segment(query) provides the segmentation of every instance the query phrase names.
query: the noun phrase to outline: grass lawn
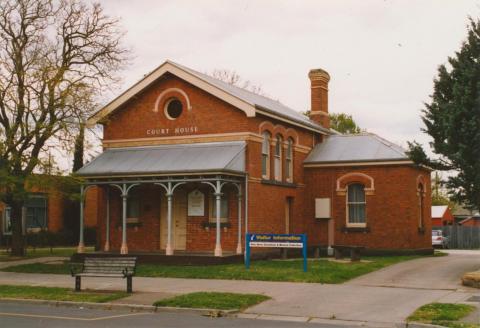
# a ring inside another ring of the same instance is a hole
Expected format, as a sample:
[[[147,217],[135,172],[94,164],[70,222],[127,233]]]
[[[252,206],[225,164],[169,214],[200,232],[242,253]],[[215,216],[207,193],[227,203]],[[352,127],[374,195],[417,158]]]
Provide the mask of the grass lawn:
[[[26,249],[26,256],[22,257],[16,257],[12,256],[3,249],[0,250],[0,262],[6,261],[10,261],[42,257],[49,257],[53,256],[64,257],[69,257],[75,253],[77,249],[76,247],[56,247],[52,248],[35,248],[37,249],[29,248]],[[86,247],[86,252],[93,252],[95,248],[91,247]]]
[[[427,304],[419,308],[411,315],[407,319],[407,321],[412,321],[439,325],[456,328],[462,328],[479,327],[479,325],[458,322],[458,321],[472,312],[475,308],[474,306],[463,304],[437,303],[430,303],[432,304]]]
[[[255,261],[251,263],[250,269],[246,270],[243,264],[237,264],[206,266],[188,266],[138,265],[136,276],[149,277],[199,278],[208,279],[245,280],[280,281],[320,283],[341,283],[364,274],[371,272],[396,263],[422,257],[420,256],[391,256],[389,257],[363,257],[367,262],[342,263],[320,259],[312,259],[308,261],[308,272],[302,272],[302,260],[285,260]],[[3,269],[3,271],[28,273],[43,273],[70,274],[70,266],[68,262],[63,264],[31,264],[15,266]]]
[[[121,298],[128,296],[123,292],[96,292],[89,291],[75,292],[71,289],[67,288],[51,287],[24,286],[0,285],[0,298],[10,298],[35,299],[61,301],[90,302],[100,303],[107,302]]]
[[[256,294],[221,293],[215,292],[197,292],[178,296],[158,301],[153,304],[155,306],[163,306],[189,308],[205,308],[223,310],[241,310],[257,304],[269,299],[271,299],[268,296]]]

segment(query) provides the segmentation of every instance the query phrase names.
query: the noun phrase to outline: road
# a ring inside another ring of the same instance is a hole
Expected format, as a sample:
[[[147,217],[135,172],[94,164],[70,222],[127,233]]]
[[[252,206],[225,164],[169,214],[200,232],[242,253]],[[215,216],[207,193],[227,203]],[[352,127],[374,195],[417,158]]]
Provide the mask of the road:
[[[134,313],[122,311],[85,309],[79,308],[56,307],[47,305],[39,305],[12,303],[1,301],[0,306],[0,327],[45,327],[52,328],[59,327],[64,328],[83,327],[112,327],[116,328],[131,327],[185,328],[208,328],[212,327],[251,328],[259,327],[268,328],[338,328],[338,325],[307,323],[285,322],[279,321],[244,319],[226,317],[222,318],[216,318],[204,317],[197,314],[160,312],[156,313]]]
[[[438,257],[428,257],[399,263],[339,285],[259,281],[249,281],[159,278],[134,277],[134,297],[150,305],[156,297],[202,291],[256,293],[269,295],[272,299],[247,309],[244,314],[254,317],[282,317],[286,320],[329,322],[331,318],[335,318],[335,322],[343,321],[352,323],[385,326],[393,326],[404,321],[415,309],[427,303],[436,302],[454,303],[467,301],[471,296],[480,295],[479,289],[465,287],[460,284],[460,278],[463,273],[480,268],[480,251],[448,251],[450,256]],[[38,274],[28,274],[0,272],[0,284],[73,287],[73,279],[66,275]],[[124,290],[125,282],[119,279],[90,278],[82,282],[85,288],[100,290]],[[132,298],[128,298],[119,302],[125,301],[135,303]]]

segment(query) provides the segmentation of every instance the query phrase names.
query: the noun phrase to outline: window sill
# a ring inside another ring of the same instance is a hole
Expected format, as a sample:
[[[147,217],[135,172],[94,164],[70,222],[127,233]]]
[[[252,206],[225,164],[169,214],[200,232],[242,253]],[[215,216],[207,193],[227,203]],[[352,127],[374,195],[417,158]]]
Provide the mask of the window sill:
[[[211,228],[216,228],[216,223],[214,222],[210,222],[206,221],[208,222],[202,222],[202,226],[204,229]],[[231,223],[229,222],[221,222],[220,225],[221,228],[231,228]]]
[[[262,179],[261,182],[263,184],[279,186],[284,187],[293,188],[297,188],[297,185],[294,183],[290,182],[278,181],[274,180],[270,180]]]
[[[341,231],[344,233],[367,233],[371,232],[370,228],[368,226],[362,227],[353,227],[345,226],[341,228]]]
[[[127,222],[126,225],[127,228],[136,228],[141,227],[143,226],[142,222]],[[117,229],[122,229],[122,225],[120,224],[121,225],[117,225]]]

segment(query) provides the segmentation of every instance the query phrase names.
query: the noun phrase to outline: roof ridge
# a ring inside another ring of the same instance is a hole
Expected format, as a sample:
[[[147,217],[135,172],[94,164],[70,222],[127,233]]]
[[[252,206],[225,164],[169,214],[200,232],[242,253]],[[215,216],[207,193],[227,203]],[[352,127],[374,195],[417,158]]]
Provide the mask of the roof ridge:
[[[376,134],[372,133],[371,132],[371,136],[375,138],[379,141],[383,143],[385,145],[390,148],[394,151],[402,155],[407,156],[406,151],[404,148],[399,145],[381,137]],[[397,147],[403,150],[401,151],[400,151],[394,147]]]
[[[236,85],[232,84],[230,84],[224,81],[212,76],[207,73],[203,73],[189,67],[187,67],[181,64],[179,64],[170,60],[167,60],[168,63],[190,70],[207,77],[215,80],[229,87],[232,87],[237,89],[240,91],[249,93],[256,96],[259,96],[271,101],[274,101],[288,108],[290,108],[289,107],[278,100],[269,97],[265,95],[259,94],[244,88],[242,88]]]
[[[260,97],[268,101],[275,102],[282,106],[286,109],[299,115],[304,115],[300,112],[288,106],[277,99],[274,99],[265,95],[260,94],[253,92],[249,90],[226,82],[212,76],[207,73],[203,73],[199,71],[167,59],[166,63],[167,62],[180,68],[191,72],[198,75],[196,76],[204,80],[208,79],[212,79],[222,84],[227,88],[232,88],[242,93],[246,93],[252,95],[256,97]],[[324,127],[320,125],[316,122],[312,120],[307,116],[305,116],[305,120],[311,124],[316,125],[324,129]],[[205,82],[210,83],[209,80]],[[271,111],[271,109],[265,108]],[[277,115],[281,115],[279,112]]]

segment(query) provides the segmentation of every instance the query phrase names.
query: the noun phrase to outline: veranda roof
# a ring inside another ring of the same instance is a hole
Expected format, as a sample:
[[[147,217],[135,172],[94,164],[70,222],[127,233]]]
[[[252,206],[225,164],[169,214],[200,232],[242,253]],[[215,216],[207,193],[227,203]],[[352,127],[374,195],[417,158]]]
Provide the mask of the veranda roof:
[[[143,176],[167,174],[224,172],[229,173],[245,173],[245,149],[246,145],[244,141],[222,142],[187,144],[168,145],[141,147],[115,148],[109,148],[89,163],[76,172],[81,177],[135,176]]]

